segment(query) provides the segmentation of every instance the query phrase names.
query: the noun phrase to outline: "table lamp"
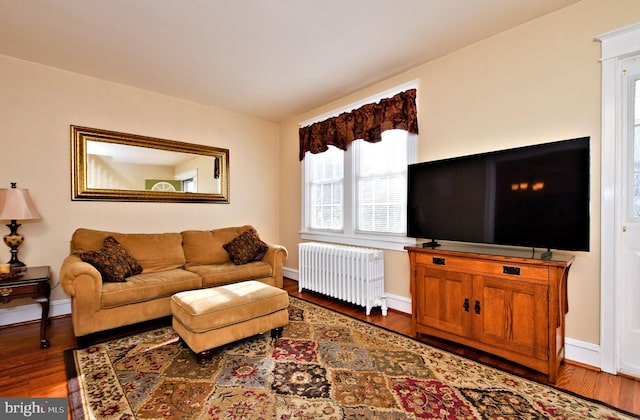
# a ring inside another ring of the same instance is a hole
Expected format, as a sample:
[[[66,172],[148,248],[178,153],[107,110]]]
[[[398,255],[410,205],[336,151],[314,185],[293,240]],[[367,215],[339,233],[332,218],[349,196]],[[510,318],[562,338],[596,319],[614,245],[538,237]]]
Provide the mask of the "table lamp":
[[[11,258],[8,263],[12,268],[25,266],[25,264],[18,259],[18,249],[24,240],[24,236],[16,232],[21,225],[17,223],[17,220],[25,220],[38,219],[41,217],[34,205],[27,189],[18,189],[13,181],[10,188],[6,189],[0,189],[0,220],[10,220],[12,223],[5,225],[10,228],[10,233],[4,237],[4,242],[11,250]]]

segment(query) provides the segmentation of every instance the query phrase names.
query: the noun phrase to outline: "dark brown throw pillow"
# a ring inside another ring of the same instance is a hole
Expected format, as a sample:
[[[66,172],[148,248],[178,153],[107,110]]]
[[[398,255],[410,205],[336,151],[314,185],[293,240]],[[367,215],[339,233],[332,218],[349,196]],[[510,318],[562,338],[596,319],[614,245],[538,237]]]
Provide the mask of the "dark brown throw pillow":
[[[102,248],[98,250],[81,252],[77,254],[82,260],[91,264],[99,271],[104,282],[125,282],[127,277],[142,273],[142,268],[136,260],[113,237],[110,236],[104,239]]]
[[[245,264],[252,261],[256,261],[262,259],[268,249],[268,245],[262,241],[260,239],[257,232],[253,229],[249,229],[238,236],[230,242],[223,245],[224,249],[226,250],[234,264],[239,265]]]

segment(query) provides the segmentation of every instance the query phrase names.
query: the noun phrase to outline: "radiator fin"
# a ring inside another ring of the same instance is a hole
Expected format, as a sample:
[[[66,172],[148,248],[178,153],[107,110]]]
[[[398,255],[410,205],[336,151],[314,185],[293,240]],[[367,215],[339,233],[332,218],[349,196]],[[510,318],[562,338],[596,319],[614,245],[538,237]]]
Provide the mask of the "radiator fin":
[[[383,251],[374,249],[313,242],[299,243],[299,291],[305,289],[365,307],[367,316],[373,307],[380,306],[383,316],[387,315],[386,298],[384,292],[384,256]]]

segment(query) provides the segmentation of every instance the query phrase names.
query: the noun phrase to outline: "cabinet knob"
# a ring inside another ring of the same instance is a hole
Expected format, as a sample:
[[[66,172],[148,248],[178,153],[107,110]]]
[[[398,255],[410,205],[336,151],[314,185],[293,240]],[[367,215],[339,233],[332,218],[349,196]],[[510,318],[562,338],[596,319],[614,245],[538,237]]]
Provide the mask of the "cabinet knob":
[[[11,300],[11,298],[9,297],[13,291],[11,288],[1,288],[0,291],[0,298],[2,298],[2,302],[5,303],[5,304],[10,302]]]
[[[467,298],[465,298],[463,305],[465,312],[469,312],[470,306],[469,299]]]
[[[481,310],[479,299],[475,301],[474,309],[476,314],[480,314]]]

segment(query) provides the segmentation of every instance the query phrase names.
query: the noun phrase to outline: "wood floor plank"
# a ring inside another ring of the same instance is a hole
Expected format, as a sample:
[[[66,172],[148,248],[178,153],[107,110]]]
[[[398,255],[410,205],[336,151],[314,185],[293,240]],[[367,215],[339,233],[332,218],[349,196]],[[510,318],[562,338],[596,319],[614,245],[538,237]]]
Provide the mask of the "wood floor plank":
[[[51,347],[42,350],[39,345],[39,322],[34,322],[0,328],[0,358],[3,362],[2,374],[0,374],[0,397],[67,397],[66,375],[62,353],[67,349],[75,348],[77,343],[72,330],[71,317],[65,316],[53,319],[51,324],[47,329],[47,337],[51,342]],[[579,365],[568,363],[562,363],[556,387],[593,399],[596,399],[640,416],[640,381],[618,375],[612,375]],[[388,316],[383,317],[379,309],[375,307],[370,316],[366,316],[364,308],[352,305],[313,293],[304,291],[300,294],[296,280],[285,279],[285,289],[293,296],[297,296],[348,315],[406,335],[410,334],[411,321],[409,315],[389,309]],[[535,381],[546,383],[546,376],[474,349],[422,335],[418,339],[432,346],[482,362]]]

